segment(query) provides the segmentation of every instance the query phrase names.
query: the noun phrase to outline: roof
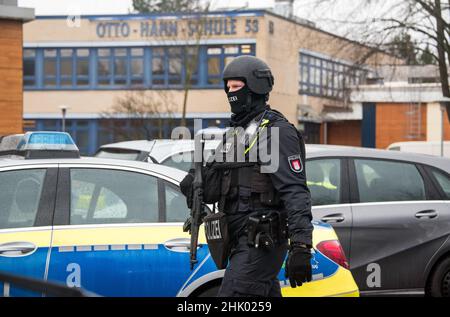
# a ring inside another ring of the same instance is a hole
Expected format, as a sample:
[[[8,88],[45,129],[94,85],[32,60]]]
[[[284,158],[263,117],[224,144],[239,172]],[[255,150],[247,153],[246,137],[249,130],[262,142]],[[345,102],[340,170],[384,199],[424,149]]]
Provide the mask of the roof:
[[[87,157],[82,157],[78,159],[28,159],[30,160],[3,157],[5,158],[0,158],[0,168],[18,166],[46,165],[63,164],[71,164],[75,165],[77,164],[92,165],[92,167],[100,165],[106,165],[139,169],[164,175],[180,182],[187,172],[181,170],[158,164],[154,164],[146,162],[127,160],[121,160]]]
[[[17,3],[14,4],[11,0],[7,2],[3,1],[1,2],[0,3],[0,19],[16,20],[20,20],[23,22],[27,22],[33,20],[35,17],[35,13],[34,8],[29,8],[21,7],[17,6]]]

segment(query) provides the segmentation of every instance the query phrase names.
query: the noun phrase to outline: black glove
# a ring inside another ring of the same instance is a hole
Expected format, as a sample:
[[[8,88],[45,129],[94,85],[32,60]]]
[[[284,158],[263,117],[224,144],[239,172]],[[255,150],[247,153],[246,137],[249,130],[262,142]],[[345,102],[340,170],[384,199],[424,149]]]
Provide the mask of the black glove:
[[[188,208],[190,209],[192,208],[193,198],[193,186],[192,186],[194,179],[193,170],[190,170],[188,174],[185,177],[180,183],[180,189],[182,193],[186,196],[186,200]]]
[[[312,279],[311,254],[310,249],[304,246],[300,246],[293,244],[291,245],[287,260],[286,262],[285,275],[289,280],[290,284],[292,288],[296,288],[296,286],[301,286],[305,282],[310,282]]]

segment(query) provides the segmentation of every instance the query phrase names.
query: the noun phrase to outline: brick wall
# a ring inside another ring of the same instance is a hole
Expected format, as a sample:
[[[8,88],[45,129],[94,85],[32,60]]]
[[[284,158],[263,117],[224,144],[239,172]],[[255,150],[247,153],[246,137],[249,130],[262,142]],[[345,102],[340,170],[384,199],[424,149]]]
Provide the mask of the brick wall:
[[[328,132],[327,134],[328,138],[328,144],[337,145],[361,146],[361,120],[348,120],[350,121],[328,122]],[[324,141],[324,136],[323,138],[324,128],[322,123],[321,130],[321,143],[325,142]]]
[[[378,103],[376,107],[376,148],[385,148],[394,142],[413,141],[426,141],[426,104],[421,105],[420,110],[420,122],[415,119],[412,115],[408,115],[411,109],[409,104],[391,103]],[[413,135],[415,137],[408,137],[411,131],[408,125],[412,123],[420,128],[417,134]]]
[[[340,145],[357,146],[361,146],[361,121],[352,121],[334,122],[328,124],[328,144]]]
[[[0,135],[22,132],[23,102],[22,79],[22,21],[0,20],[0,109]]]
[[[445,111],[444,116],[444,139],[448,141],[450,141],[450,122],[447,113],[447,111]]]

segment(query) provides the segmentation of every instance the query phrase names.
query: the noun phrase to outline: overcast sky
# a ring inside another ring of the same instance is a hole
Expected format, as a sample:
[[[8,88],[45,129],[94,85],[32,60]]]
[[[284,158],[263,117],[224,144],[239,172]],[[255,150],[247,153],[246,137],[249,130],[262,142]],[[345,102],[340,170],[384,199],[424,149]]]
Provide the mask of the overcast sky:
[[[385,6],[376,1],[367,1],[373,5],[366,5],[362,6],[354,3],[361,3],[366,1],[344,0],[335,0],[321,1],[326,3],[318,6],[316,5],[321,0],[295,0],[294,5],[294,14],[299,17],[312,21],[319,27],[328,31],[356,39],[358,35],[357,28],[351,25],[349,33],[349,26],[339,21],[343,21],[363,19],[382,12]],[[92,14],[126,14],[132,11],[132,0],[22,0],[18,0],[19,6],[35,8],[35,15],[69,15]],[[211,9],[230,8],[239,8],[243,7],[252,8],[273,8],[275,0],[211,0]],[[381,3],[392,4],[399,0],[390,0]]]
[[[129,13],[132,9],[132,0],[99,0],[95,1],[91,0],[18,0],[19,6],[35,8],[36,15],[58,15],[73,14],[73,11],[77,11],[83,14],[124,14]],[[352,6],[352,0],[338,0],[343,5],[331,10],[324,10],[317,15],[313,7],[317,0],[295,0],[294,5],[294,10],[295,14],[306,19],[312,15],[323,17],[337,17]],[[270,8],[274,6],[274,0],[211,0],[211,6],[213,9],[228,8],[238,8],[242,7],[255,8]]]
[[[91,0],[18,0],[19,6],[35,8],[37,15],[52,15],[65,14],[69,11],[75,8],[81,10],[82,14],[119,14],[128,13],[132,8],[132,0],[99,0],[95,1]],[[249,8],[256,8],[269,7],[273,6],[274,0],[249,0],[245,1],[239,0],[212,0],[212,8],[231,7],[241,7],[247,4]]]

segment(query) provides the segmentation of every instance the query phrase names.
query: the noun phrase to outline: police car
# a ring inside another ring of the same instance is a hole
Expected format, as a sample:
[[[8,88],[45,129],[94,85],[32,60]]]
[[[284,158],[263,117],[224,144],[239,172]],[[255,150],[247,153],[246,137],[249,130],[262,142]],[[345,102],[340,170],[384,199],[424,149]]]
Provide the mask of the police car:
[[[198,263],[191,271],[189,263],[190,236],[182,231],[182,225],[189,213],[183,196],[179,190],[178,185],[185,175],[183,171],[162,165],[142,162],[94,158],[80,158],[78,150],[69,134],[54,132],[29,132],[23,135],[4,136],[0,142],[0,270],[8,273],[63,283],[70,287],[79,287],[103,296],[215,296],[225,271],[217,270],[206,245],[201,231],[198,252]],[[329,224],[314,222],[313,281],[295,289],[290,288],[284,276],[284,266],[279,274],[284,296],[359,296],[358,289],[348,268],[348,263],[334,231]],[[7,296],[19,296],[40,295],[2,283],[0,287],[0,294]]]

